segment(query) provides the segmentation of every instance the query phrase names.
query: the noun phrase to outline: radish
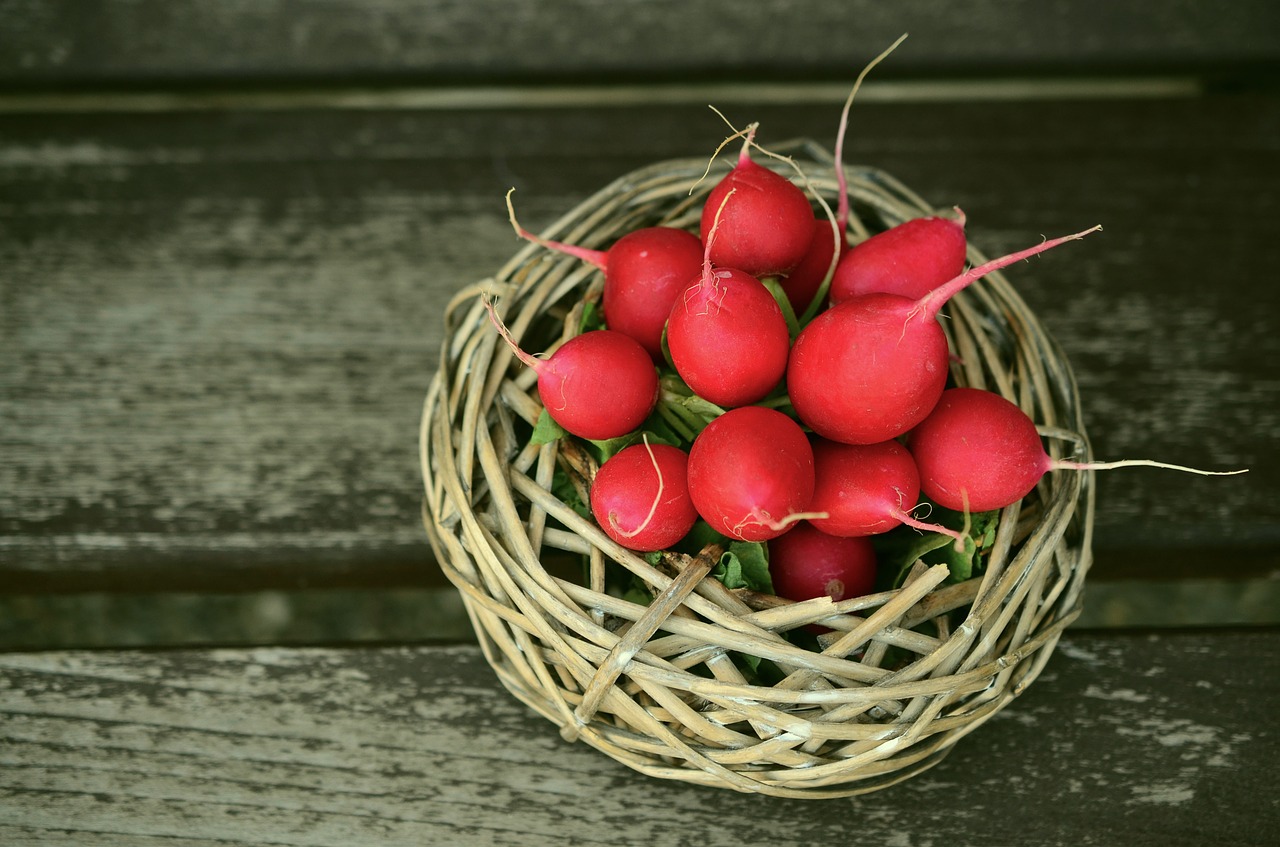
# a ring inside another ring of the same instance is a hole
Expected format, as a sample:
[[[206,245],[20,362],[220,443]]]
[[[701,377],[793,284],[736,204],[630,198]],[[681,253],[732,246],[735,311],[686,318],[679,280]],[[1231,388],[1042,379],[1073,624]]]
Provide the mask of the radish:
[[[1244,471],[1212,472],[1147,460],[1084,463],[1055,459],[1046,454],[1034,422],[1015,404],[997,393],[979,389],[963,387],[946,390],[929,416],[908,435],[908,446],[920,469],[922,489],[928,497],[943,506],[954,510],[983,511],[1002,508],[1026,497],[1045,474],[1058,469],[1095,470],[1129,466],[1159,467],[1206,475],[1229,475]]]
[[[729,411],[712,420],[694,440],[689,454],[688,485],[695,508],[713,530],[742,541],[764,541],[782,534],[796,521],[815,516],[807,511],[814,489],[814,455],[804,431],[790,417],[776,410],[758,406],[746,406]]]
[[[604,271],[603,304],[604,318],[609,329],[629,335],[641,343],[655,362],[662,362],[662,336],[666,320],[677,297],[698,272],[703,260],[703,247],[698,237],[687,231],[671,227],[655,226],[631,231],[620,238],[605,252],[541,238],[518,225],[509,191],[507,201],[510,222],[520,237],[545,247],[583,260]]]
[[[716,243],[710,250],[710,259],[717,266],[735,268],[755,277],[784,275],[801,262],[809,246],[813,232],[815,216],[809,199],[803,190],[786,178],[752,160],[749,153],[757,126],[753,124],[748,128],[737,165],[712,189],[705,202],[701,216],[701,236],[704,244],[718,216],[719,222]]]
[[[590,440],[605,440],[625,435],[637,429],[654,409],[659,395],[659,379],[653,361],[639,342],[619,332],[608,330],[595,330],[569,339],[547,359],[539,359],[522,350],[497,315],[491,302],[486,298],[484,304],[491,321],[519,360],[536,372],[539,396],[549,415],[569,433]]]
[[[919,472],[912,454],[895,439],[868,445],[852,445],[816,438],[812,441],[815,466],[815,491],[809,507],[814,512],[825,512],[829,517],[809,519],[815,527],[828,534],[844,537],[867,536],[887,532],[903,523],[923,531],[939,532],[961,541],[962,534],[946,527],[919,521],[911,515],[918,502],[920,490]]]
[[[790,337],[785,318],[777,302],[760,281],[738,270],[708,267],[701,279],[678,299],[668,318],[667,342],[673,364],[680,377],[702,398],[725,409],[745,405],[761,400],[778,385],[786,369],[790,345]]]
[[[839,537],[825,533],[804,520],[785,533],[769,541],[769,570],[775,593],[779,596],[796,602],[826,595],[835,601],[870,594],[875,588],[877,561],[875,549],[870,539],[865,537]]]
[[[590,506],[596,521],[608,536],[628,549],[645,552],[667,549],[689,533],[698,516],[689,495],[687,479],[688,454],[674,446],[649,444],[647,438],[641,443],[626,447],[605,461],[595,476],[590,491]]]
[[[819,314],[798,334],[790,354],[787,373],[788,395],[799,418],[819,435],[843,443],[872,444],[901,436],[925,418],[941,395],[948,376],[949,351],[944,333],[936,318],[940,309],[951,297],[985,274],[1100,229],[1096,227],[1080,233],[1054,239],[968,270],[923,297],[914,299],[882,292],[852,298]]]
[[[724,221],[716,216],[706,236],[702,272],[672,306],[667,323],[667,344],[676,372],[697,395],[722,408],[742,406],[761,400],[779,384],[786,370],[790,346],[790,332],[782,309],[767,288],[756,278],[736,268],[713,268],[711,256]],[[727,210],[735,195],[731,193],[722,198],[720,213]]]
[[[829,287],[830,303],[837,304],[858,295],[879,292],[892,293],[918,300],[964,271],[967,249],[963,212],[957,209],[957,218],[925,217],[912,219],[870,237],[846,251],[837,265]]]

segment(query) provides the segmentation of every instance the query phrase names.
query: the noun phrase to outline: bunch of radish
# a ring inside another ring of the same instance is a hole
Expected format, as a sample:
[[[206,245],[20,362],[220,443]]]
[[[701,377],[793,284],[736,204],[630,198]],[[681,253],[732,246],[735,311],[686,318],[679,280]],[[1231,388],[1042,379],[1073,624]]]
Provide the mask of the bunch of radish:
[[[508,194],[510,220],[521,237],[592,264],[603,272],[602,321],[541,359],[520,350],[490,305],[490,318],[522,362],[536,371],[538,394],[559,435],[607,446],[589,491],[589,510],[600,529],[618,544],[643,554],[675,549],[692,536],[765,546],[773,590],[793,601],[826,594],[836,600],[872,591],[878,567],[873,539],[898,529],[944,535],[960,549],[975,543],[966,531],[926,521],[922,510],[940,507],[966,515],[1003,509],[1027,496],[1047,472],[1099,467],[1049,459],[1034,422],[1018,406],[993,392],[949,384],[952,354],[938,316],[949,299],[985,275],[1096,231],[1098,227],[1038,244],[968,269],[964,214],[915,218],[849,245],[849,204],[840,157],[851,94],[841,119],[835,156],[840,201],[835,214],[793,180],[756,161],[755,124],[735,135],[744,139],[737,162],[706,196],[698,233],[659,225],[631,231],[603,252],[539,238],[518,225]]]

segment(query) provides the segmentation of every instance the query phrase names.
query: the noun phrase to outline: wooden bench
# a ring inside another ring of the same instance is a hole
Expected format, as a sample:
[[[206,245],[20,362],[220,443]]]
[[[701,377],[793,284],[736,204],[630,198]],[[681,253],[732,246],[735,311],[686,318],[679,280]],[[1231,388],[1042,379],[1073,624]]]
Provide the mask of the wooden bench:
[[[852,831],[886,843],[1266,843],[1276,823],[1275,659],[1280,620],[1280,407],[1276,211],[1280,188],[1280,14],[1270,2],[1156,4],[848,3],[563,4],[343,2],[236,5],[110,1],[0,5],[0,651],[0,844],[405,843],[725,843],[747,825],[761,843],[844,842]],[[1063,262],[1020,266],[1018,285],[1075,365],[1095,454],[1252,470],[1228,481],[1139,469],[1102,475],[1087,611],[1035,687],[926,776],[859,802],[806,805],[654,783],[559,737],[502,691],[475,649],[455,595],[433,564],[419,517],[418,417],[440,344],[440,305],[455,289],[489,274],[516,249],[501,194],[516,185],[524,224],[536,229],[618,175],[655,160],[708,154],[727,132],[708,102],[739,124],[758,119],[764,144],[801,136],[832,145],[840,106],[861,66],[905,30],[911,34],[859,94],[845,158],[887,170],[938,205],[964,208],[973,240],[991,254],[1100,222],[1105,228]],[[1037,816],[1023,825],[1008,816],[1021,805]]]

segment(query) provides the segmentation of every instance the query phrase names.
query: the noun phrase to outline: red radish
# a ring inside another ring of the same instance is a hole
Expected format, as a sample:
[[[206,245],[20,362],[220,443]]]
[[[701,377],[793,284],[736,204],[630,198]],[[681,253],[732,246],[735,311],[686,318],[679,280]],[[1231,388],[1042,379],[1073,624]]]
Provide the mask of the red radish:
[[[706,200],[701,214],[701,237],[705,244],[718,216],[719,222],[716,243],[710,250],[711,261],[718,266],[735,268],[755,277],[784,275],[801,262],[810,244],[815,216],[809,199],[803,190],[786,178],[752,160],[750,150],[757,125],[753,124],[748,130],[737,164],[712,190]]]
[[[756,279],[736,269],[711,269],[677,301],[668,318],[667,341],[675,369],[695,393],[718,406],[729,408],[753,403],[763,398],[778,385],[786,369],[791,337],[783,313],[771,293]]]
[[[814,515],[806,511],[813,493],[814,469],[812,449],[803,430],[787,414],[761,406],[747,406],[729,411],[712,420],[694,441],[690,451],[688,473],[690,495],[697,510],[713,529],[729,537],[747,541],[764,541],[782,534],[797,521]]]
[[[637,339],[649,352],[655,362],[663,361],[662,338],[667,318],[673,306],[702,262],[703,250],[701,241],[690,232],[668,227],[651,227],[626,234],[610,248],[603,293],[603,311],[608,327]]]
[[[1025,497],[1046,473],[1059,469],[1092,470],[1141,465],[1186,471],[1203,475],[1226,475],[1244,471],[1212,472],[1147,460],[1089,463],[1053,459],[1046,453],[1034,422],[1016,404],[993,392],[972,388],[953,388],[944,392],[935,409],[908,437],[908,447],[917,460],[923,492],[940,505],[957,510],[984,511],[1002,508]]]
[[[687,231],[670,227],[656,226],[634,230],[621,237],[606,251],[594,250],[538,237],[518,224],[508,191],[507,202],[511,224],[520,237],[553,250],[574,256],[604,271],[603,308],[607,328],[631,336],[642,344],[656,363],[663,359],[661,340],[666,320],[676,299],[699,270],[703,260],[703,247],[698,237]]]
[[[870,539],[865,537],[837,537],[823,532],[808,522],[802,521],[784,534],[769,541],[769,570],[775,594],[792,601],[801,601],[825,595],[836,601],[870,594],[875,588],[877,560],[874,547]]]
[[[667,323],[667,343],[676,372],[696,394],[715,405],[730,408],[753,403],[765,397],[780,383],[786,369],[790,345],[790,335],[786,320],[776,300],[759,280],[736,268],[712,268],[711,251],[720,238],[719,219],[707,234],[702,272],[673,305]],[[730,194],[721,203],[726,208],[733,199]]]
[[[698,516],[689,495],[687,479],[688,454],[676,447],[665,445],[651,445],[646,441],[626,447],[605,461],[595,476],[590,491],[591,510],[597,522],[607,535],[627,549],[644,552],[663,550],[675,544],[689,532]]]
[[[964,271],[967,245],[964,229],[964,214],[957,209],[958,218],[932,217],[915,218],[872,236],[849,249],[838,263],[829,288],[830,303],[836,304],[862,294],[881,292],[896,294],[918,300]]]
[[[825,512],[829,517],[809,519],[814,526],[828,534],[844,537],[868,536],[885,532],[903,524],[925,531],[942,533],[961,541],[962,534],[943,526],[922,522],[913,517],[912,511],[918,503],[920,490],[919,474],[913,456],[896,439],[868,445],[848,445],[817,438],[813,442],[815,469],[815,490],[809,509],[816,512]]]
[[[521,362],[536,371],[539,396],[552,419],[573,435],[590,440],[604,440],[625,435],[637,429],[654,409],[659,394],[659,380],[653,361],[639,342],[621,333],[609,330],[586,332],[567,341],[547,359],[539,359],[521,350],[507,328],[498,317],[491,303],[486,298],[485,305],[491,321]]]
[[[787,369],[787,390],[798,417],[819,435],[843,443],[872,444],[901,436],[925,418],[943,392],[948,374],[949,352],[944,334],[936,318],[940,309],[951,297],[985,274],[1100,229],[1096,227],[1080,233],[1054,239],[970,269],[919,299],[881,293],[857,296],[818,315],[800,332],[792,348]]]

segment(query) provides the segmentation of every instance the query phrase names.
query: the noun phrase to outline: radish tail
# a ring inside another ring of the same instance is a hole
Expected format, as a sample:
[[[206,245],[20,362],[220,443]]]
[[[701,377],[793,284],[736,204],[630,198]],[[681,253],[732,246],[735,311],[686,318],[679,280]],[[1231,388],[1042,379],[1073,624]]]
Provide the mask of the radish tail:
[[[1053,248],[1069,241],[1078,240],[1091,233],[1101,230],[1101,226],[1097,225],[1086,230],[1073,234],[1045,241],[1032,247],[990,261],[966,271],[934,289],[919,300],[912,314],[920,314],[930,318],[935,317],[943,305],[957,293],[975,281],[990,273]]]
[[[751,124],[747,127],[743,145],[739,155],[738,164],[740,166],[751,162],[750,152],[753,142],[755,134],[759,127],[758,122]]]
[[[868,73],[899,46],[908,37],[905,32],[891,45],[864,67],[857,78],[845,102],[841,115],[834,152],[836,177],[838,189],[838,202],[836,214],[837,227],[842,237],[846,231],[850,207],[847,186],[847,179],[843,166],[843,145],[848,123],[848,118],[853,100]]]
[[[509,214],[509,220],[517,235],[521,238],[549,249],[572,256],[593,265],[603,271],[606,267],[607,256],[604,251],[600,251],[543,238],[532,233],[522,227],[517,221],[511,197],[515,190],[511,188],[506,195],[506,202]]]
[[[721,222],[721,218],[723,210],[737,189],[732,187],[721,200],[713,219],[712,225],[708,231],[704,247],[703,280],[704,284],[712,273],[712,267],[710,251]]]
[[[924,532],[936,532],[950,537],[959,543],[963,541],[967,534],[941,525],[924,522],[916,519],[904,511],[899,511],[892,516],[906,525]]]
[[[720,143],[710,156],[703,174],[690,186],[688,193],[692,195],[697,186],[707,177],[716,158],[723,149],[734,139],[741,137],[749,131],[753,132],[758,123],[750,125],[747,129],[739,130],[729,121],[721,111],[714,106],[709,106],[713,112],[723,120],[734,132]]]
[[[522,363],[538,372],[546,365],[545,361],[537,358],[521,349],[506,326],[497,315],[490,298],[486,295],[483,299],[483,304],[490,320],[503,339]]]
[[[1206,476],[1218,476],[1235,475],[1247,472],[1248,468],[1228,471],[1211,471],[1173,464],[1143,459],[1133,459],[1104,462],[1076,462],[1064,460],[1052,460],[1051,469],[1101,470],[1125,467],[1144,466],[1174,470]]]
[[[766,514],[756,512],[749,515],[733,527],[733,534],[740,535],[742,529],[749,526],[765,526],[772,530],[780,532],[788,528],[792,525],[802,520],[811,520],[824,519],[830,516],[828,512],[802,512],[789,514],[780,520],[776,521]]]

